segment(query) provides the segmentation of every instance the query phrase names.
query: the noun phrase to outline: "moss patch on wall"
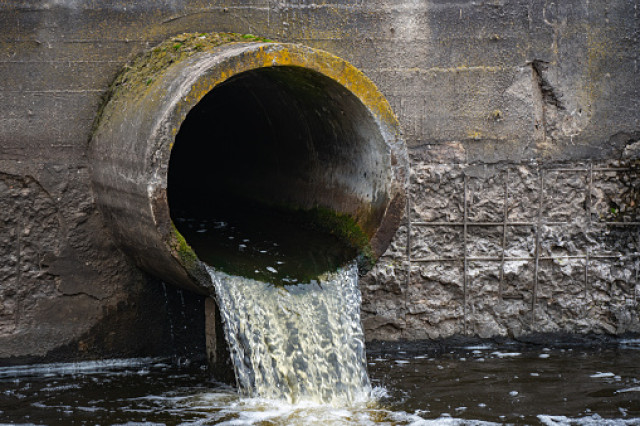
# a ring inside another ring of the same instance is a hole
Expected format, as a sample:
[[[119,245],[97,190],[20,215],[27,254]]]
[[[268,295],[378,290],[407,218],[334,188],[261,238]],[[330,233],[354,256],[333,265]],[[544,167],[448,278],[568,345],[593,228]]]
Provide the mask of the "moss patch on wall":
[[[170,38],[149,51],[137,57],[131,62],[125,65],[116,77],[106,93],[95,120],[92,135],[96,129],[103,116],[109,114],[105,106],[116,104],[119,97],[124,95],[132,99],[142,94],[152,86],[162,72],[172,64],[186,59],[198,53],[212,50],[222,45],[232,43],[273,42],[272,40],[251,34],[223,33],[183,33]]]

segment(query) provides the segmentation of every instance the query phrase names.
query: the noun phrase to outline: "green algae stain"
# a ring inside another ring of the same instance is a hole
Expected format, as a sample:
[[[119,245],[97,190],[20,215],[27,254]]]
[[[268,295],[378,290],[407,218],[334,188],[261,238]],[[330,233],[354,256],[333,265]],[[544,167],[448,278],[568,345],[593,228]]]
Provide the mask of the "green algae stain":
[[[109,88],[102,97],[102,101],[95,118],[91,134],[95,133],[102,121],[112,115],[115,108],[119,108],[118,101],[123,98],[134,99],[144,94],[151,86],[153,82],[158,80],[168,67],[175,63],[180,62],[198,53],[212,50],[227,43],[273,42],[269,39],[252,35],[245,38],[243,34],[233,33],[213,33],[186,33],[174,36],[139,56],[129,63],[125,64],[116,76]]]
[[[339,213],[333,210],[323,207],[317,207],[307,210],[300,210],[298,214],[309,226],[323,232],[329,233],[337,238],[344,243],[358,251],[358,261],[360,268],[367,270],[371,268],[375,262],[369,238],[363,230],[350,215],[343,213]]]
[[[360,273],[366,273],[375,263],[368,237],[352,216],[325,207],[301,208],[297,206],[262,202],[251,198],[240,198],[229,195],[216,197],[216,203],[208,206],[198,204],[197,208],[182,203],[184,210],[172,211],[172,217],[179,231],[186,240],[176,237],[180,259],[190,255],[192,247],[199,260],[216,269],[232,275],[242,276],[278,285],[287,285],[293,283],[309,283],[326,273],[336,271],[351,261],[357,260]]]
[[[171,244],[172,248],[182,262],[188,269],[198,264],[199,260],[193,249],[191,247],[187,242],[183,236],[172,222],[171,224],[172,228],[172,233]]]
[[[123,95],[130,96],[144,93],[150,81],[156,81],[161,74],[171,65],[184,60],[200,52],[212,50],[222,45],[230,43],[273,42],[272,40],[250,34],[226,33],[184,33],[170,38],[154,48],[139,56],[130,63],[124,66],[123,70],[117,75],[109,90],[108,99],[115,99]]]

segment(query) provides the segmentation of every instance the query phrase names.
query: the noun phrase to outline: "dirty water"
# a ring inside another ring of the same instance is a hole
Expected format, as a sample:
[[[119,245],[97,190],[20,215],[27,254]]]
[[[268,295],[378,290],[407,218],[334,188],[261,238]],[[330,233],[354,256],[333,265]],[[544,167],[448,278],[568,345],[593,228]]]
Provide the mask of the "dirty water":
[[[328,274],[316,282],[281,287],[243,277],[231,276],[209,268],[214,285],[237,384],[241,394],[284,401],[291,404],[304,401],[337,406],[351,406],[354,402],[368,400],[371,393],[370,379],[367,375],[364,336],[360,318],[361,295],[358,285],[357,264],[353,262],[336,272]]]
[[[7,367],[0,369],[0,424],[95,425],[203,425],[216,424],[239,425],[363,425],[376,424],[399,425],[452,425],[517,424],[552,425],[640,425],[640,341],[626,341],[615,347],[559,349],[541,347],[525,349],[518,347],[485,345],[460,347],[437,354],[430,351],[408,354],[402,350],[368,355],[367,363],[373,389],[372,399],[352,402],[350,406],[325,405],[303,401],[293,404],[259,398],[242,397],[232,387],[213,381],[206,367],[182,362],[180,366],[167,360],[151,359],[124,360],[22,367]]]
[[[203,262],[216,269],[225,273],[273,283],[279,285],[297,284],[314,280],[326,272],[333,272],[356,257],[357,250],[341,241],[336,236],[309,226],[298,218],[295,213],[264,206],[263,204],[218,197],[214,211],[203,210],[199,216],[192,211],[175,212],[174,222],[179,230]]]

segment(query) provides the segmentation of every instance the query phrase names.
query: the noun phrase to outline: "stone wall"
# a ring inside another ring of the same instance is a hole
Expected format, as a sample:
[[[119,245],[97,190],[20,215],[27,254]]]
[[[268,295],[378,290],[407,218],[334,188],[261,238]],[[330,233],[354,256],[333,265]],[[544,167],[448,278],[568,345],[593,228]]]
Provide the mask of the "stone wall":
[[[537,164],[490,164],[444,163],[420,154],[413,154],[411,193],[404,225],[372,274],[363,280],[363,320],[370,339],[430,339],[462,335],[485,337],[503,336],[516,337],[532,333],[610,333],[640,332],[640,284],[638,280],[640,257],[638,246],[640,219],[636,189],[640,178],[636,161],[626,161]],[[463,152],[458,144],[451,144],[447,148]]]
[[[368,339],[435,338],[461,333],[484,336],[550,331],[617,333],[638,330],[636,283],[638,226],[634,143],[640,138],[639,0],[588,1],[500,0],[456,1],[370,0],[307,1],[261,0],[172,1],[6,0],[0,3],[0,326],[0,359],[42,358],[65,346],[68,354],[152,354],[167,350],[150,343],[171,341],[169,306],[181,306],[184,297],[145,276],[114,246],[94,204],[87,155],[93,120],[111,81],[129,60],[168,37],[185,32],[225,31],[256,34],[279,41],[302,43],[343,57],[365,72],[384,93],[399,117],[412,158],[412,180],[405,224],[375,271],[363,280],[365,326]],[[202,300],[188,295],[185,311],[200,316]],[[145,344],[135,336],[151,336]]]

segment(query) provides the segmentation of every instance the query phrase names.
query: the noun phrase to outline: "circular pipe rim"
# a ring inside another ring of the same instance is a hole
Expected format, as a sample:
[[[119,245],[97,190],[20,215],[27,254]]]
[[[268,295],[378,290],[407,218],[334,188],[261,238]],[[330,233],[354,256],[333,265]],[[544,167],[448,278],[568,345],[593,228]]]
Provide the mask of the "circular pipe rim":
[[[405,198],[408,175],[408,158],[398,121],[389,104],[372,81],[347,61],[323,51],[295,44],[250,42],[226,44],[205,52],[201,52],[169,66],[160,73],[148,87],[133,96],[125,94],[112,96],[103,111],[92,139],[91,153],[93,168],[93,179],[97,202],[118,242],[134,259],[139,266],[166,281],[202,294],[211,291],[210,279],[203,265],[175,227],[171,219],[166,191],[169,160],[173,143],[182,123],[191,109],[207,94],[221,83],[238,74],[259,68],[283,66],[300,67],[315,71],[337,82],[357,98],[369,112],[375,122],[386,145],[390,171],[389,202],[380,224],[370,241],[374,259],[382,255],[396,231],[405,210]],[[131,164],[131,155],[119,151],[130,149],[136,159],[142,153],[143,163],[128,168],[125,173],[118,169],[120,163]],[[140,213],[139,224],[131,224],[132,218],[118,217],[118,212],[125,208],[129,207]],[[130,233],[137,225],[142,231],[141,238]],[[116,147],[113,142],[129,138]],[[120,191],[125,198],[115,197]],[[147,141],[141,147],[139,140]],[[147,259],[156,255],[156,260]]]

